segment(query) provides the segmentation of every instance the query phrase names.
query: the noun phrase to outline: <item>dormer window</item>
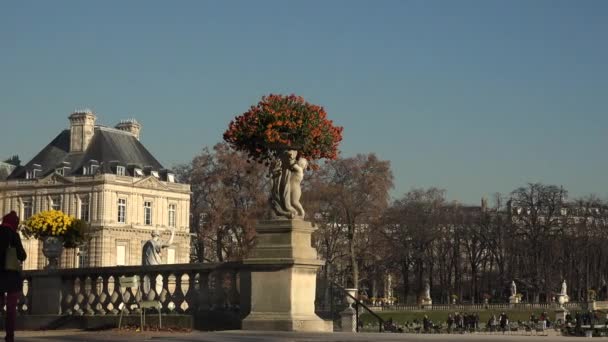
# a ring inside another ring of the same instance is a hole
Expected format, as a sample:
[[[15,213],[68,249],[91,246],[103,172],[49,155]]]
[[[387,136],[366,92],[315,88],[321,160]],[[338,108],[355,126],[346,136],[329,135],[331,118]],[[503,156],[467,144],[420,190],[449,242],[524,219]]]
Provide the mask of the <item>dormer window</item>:
[[[137,177],[143,177],[144,175],[143,170],[139,168],[135,168],[134,171],[134,176]]]
[[[90,160],[88,164],[83,167],[83,175],[94,175],[96,174],[99,167],[99,164],[97,160]]]
[[[63,161],[61,166],[55,169],[55,173],[62,176],[66,176],[69,172],[70,168],[70,164],[71,163]]]
[[[159,173],[156,171],[151,171],[151,175],[157,178],[159,178]]]
[[[116,169],[116,175],[121,176],[125,176],[126,168],[123,166],[117,166]]]
[[[175,178],[174,174],[170,173],[168,173],[167,176],[167,181],[173,183],[175,182]]]
[[[33,164],[31,169],[27,170],[26,171],[26,179],[33,179],[37,178],[42,170],[42,168],[40,164]]]

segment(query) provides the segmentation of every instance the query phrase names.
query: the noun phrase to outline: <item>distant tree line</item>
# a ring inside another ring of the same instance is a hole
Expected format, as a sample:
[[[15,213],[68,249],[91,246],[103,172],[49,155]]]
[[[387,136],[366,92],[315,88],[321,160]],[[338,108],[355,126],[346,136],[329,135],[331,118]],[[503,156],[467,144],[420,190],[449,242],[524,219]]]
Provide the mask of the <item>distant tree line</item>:
[[[490,204],[486,199],[477,207],[446,200],[444,189],[433,188],[412,190],[392,201],[389,194],[393,186],[393,177],[389,161],[381,160],[373,153],[326,162],[305,177],[303,199],[309,220],[313,221],[318,228],[314,235],[314,245],[326,262],[319,275],[321,282],[336,282],[343,286],[356,287],[374,297],[396,297],[399,302],[415,303],[427,282],[430,286],[434,303],[447,303],[456,298],[460,301],[479,303],[485,300],[505,303],[509,295],[509,284],[514,280],[525,301],[534,302],[552,301],[563,279],[567,281],[571,300],[587,300],[589,296],[606,297],[606,285],[608,248],[608,204],[594,195],[570,200],[562,187],[537,183],[524,185],[508,194],[496,194]],[[195,263],[239,260],[245,257],[255,241],[255,225],[258,219],[268,218],[267,191],[269,184],[266,165],[249,162],[243,154],[231,150],[224,144],[218,144],[212,149],[205,149],[189,163],[177,167],[176,171],[182,180],[192,185],[191,214],[191,228],[194,234],[192,259]]]

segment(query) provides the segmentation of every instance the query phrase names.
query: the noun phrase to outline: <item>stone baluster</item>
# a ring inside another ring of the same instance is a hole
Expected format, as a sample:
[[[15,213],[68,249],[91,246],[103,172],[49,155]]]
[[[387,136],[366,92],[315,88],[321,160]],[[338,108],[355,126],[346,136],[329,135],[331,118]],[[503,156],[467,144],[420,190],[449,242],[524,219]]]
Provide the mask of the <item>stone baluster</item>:
[[[185,272],[180,272],[175,274],[175,283],[173,292],[171,295],[171,300],[175,306],[174,311],[180,313],[185,313],[181,306],[185,298],[185,293],[184,289],[186,289],[189,284],[185,281],[183,279],[186,274]]]
[[[76,277],[73,281],[75,299],[74,306],[74,310],[75,314],[80,315],[84,315],[85,299],[85,276]]]
[[[126,313],[130,313],[131,309],[127,303],[133,302],[134,294],[131,288],[127,287],[123,287],[120,281],[120,277],[125,274],[117,274],[115,277],[116,290],[120,294],[118,299],[116,303],[116,307],[120,312],[120,304],[124,304]]]
[[[107,276],[107,290],[109,298],[105,308],[108,309],[108,313],[115,314],[119,313],[118,306],[121,301],[118,277],[116,274]]]
[[[185,300],[188,306],[187,313],[195,313],[198,309],[198,293],[199,285],[197,281],[198,272],[194,271],[188,271],[186,274],[188,275],[188,279],[187,292],[182,287],[182,290],[185,296]]]
[[[84,303],[84,311],[86,315],[94,315],[95,313],[93,305],[95,301],[95,294],[94,281],[91,276],[87,276],[84,280],[84,292],[85,296]]]
[[[175,286],[175,284],[170,284],[170,280],[172,273],[170,272],[164,272],[160,275],[162,275],[162,287],[161,292],[159,297],[159,301],[161,302],[163,309],[167,310],[168,309],[168,305],[171,301],[172,299],[172,295],[170,290],[170,286]]]
[[[71,315],[74,313],[74,307],[76,303],[75,282],[74,278],[69,277],[63,279],[62,284],[61,296],[62,298],[61,309],[61,313]]]
[[[24,280],[22,291],[18,304],[18,312],[26,314],[30,313],[31,309],[31,277],[26,277]]]
[[[108,287],[109,276],[99,276],[97,279],[97,288],[98,286],[96,312],[101,315],[105,315],[108,311],[107,307],[110,300],[110,296],[109,292]]]

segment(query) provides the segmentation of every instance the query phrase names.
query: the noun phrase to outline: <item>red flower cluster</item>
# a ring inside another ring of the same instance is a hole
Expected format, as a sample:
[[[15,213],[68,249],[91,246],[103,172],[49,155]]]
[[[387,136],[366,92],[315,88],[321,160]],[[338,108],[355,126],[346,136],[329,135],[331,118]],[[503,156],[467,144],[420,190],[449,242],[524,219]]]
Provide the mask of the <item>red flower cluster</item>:
[[[299,151],[299,155],[311,161],[323,158],[336,159],[338,152],[338,145],[342,139],[342,127],[334,126],[332,121],[326,118],[326,113],[323,107],[308,103],[302,97],[294,95],[287,96],[271,94],[263,97],[261,101],[246,112],[231,121],[228,129],[223,136],[224,140],[234,149],[247,152],[251,158],[259,162],[264,162],[272,159],[277,151],[284,148],[295,149]]]

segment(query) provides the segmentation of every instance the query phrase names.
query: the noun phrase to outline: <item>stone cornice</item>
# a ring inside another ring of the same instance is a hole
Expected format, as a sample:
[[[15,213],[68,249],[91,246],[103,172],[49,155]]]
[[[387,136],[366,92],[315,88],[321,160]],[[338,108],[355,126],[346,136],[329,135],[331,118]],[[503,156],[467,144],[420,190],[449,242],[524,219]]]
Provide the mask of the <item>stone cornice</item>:
[[[190,186],[187,184],[161,182],[152,176],[144,178],[122,177],[119,178],[113,175],[88,176],[70,177],[64,177],[57,174],[52,174],[42,179],[22,180],[8,180],[0,183],[0,191],[21,191],[43,189],[51,189],[72,188],[76,189],[86,187],[95,187],[106,188],[106,186],[112,186],[130,188],[147,189],[162,192],[166,192],[174,194],[190,195]]]
[[[153,227],[145,226],[147,227],[132,225],[102,225],[92,224],[91,228],[97,231],[101,231],[102,228],[104,232],[111,231],[133,233],[150,233],[159,230],[161,233],[170,231],[168,227]],[[190,236],[189,231],[177,231],[176,229],[175,234],[176,237],[185,237]]]

